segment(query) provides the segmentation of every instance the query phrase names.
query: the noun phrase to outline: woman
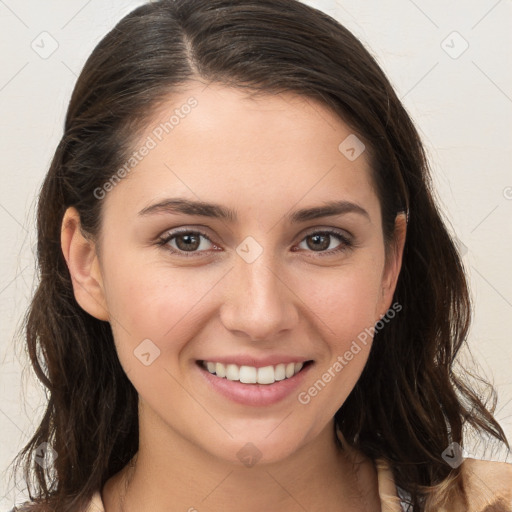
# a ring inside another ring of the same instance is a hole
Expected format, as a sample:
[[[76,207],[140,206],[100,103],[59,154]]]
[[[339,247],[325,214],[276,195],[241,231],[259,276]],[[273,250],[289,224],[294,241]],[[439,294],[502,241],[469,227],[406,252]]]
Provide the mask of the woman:
[[[470,300],[462,264],[433,199],[428,167],[417,131],[378,65],[355,37],[331,17],[294,0],[162,0],[140,7],[124,18],[96,47],[79,77],[69,105],[64,133],[41,191],[38,214],[38,256],[41,280],[27,316],[27,344],[34,370],[49,391],[48,411],[22,454],[33,500],[18,510],[93,511],[118,512],[231,510],[471,511],[512,510],[512,465],[463,458],[463,428],[469,427],[509,446],[503,431],[476,393],[451,371],[455,356],[466,340],[470,321]]]

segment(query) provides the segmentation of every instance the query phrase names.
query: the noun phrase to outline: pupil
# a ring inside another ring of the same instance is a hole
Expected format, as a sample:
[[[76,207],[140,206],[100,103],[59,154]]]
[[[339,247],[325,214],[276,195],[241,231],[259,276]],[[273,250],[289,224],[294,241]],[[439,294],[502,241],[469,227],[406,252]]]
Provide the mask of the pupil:
[[[181,235],[181,236],[177,238],[177,244],[180,249],[184,250],[197,249],[198,245],[198,237],[194,235],[186,234],[188,235]],[[180,241],[182,240],[186,241],[185,242],[181,248],[180,246]],[[195,238],[195,242],[194,244],[194,240]]]
[[[329,244],[329,237],[325,235],[314,235],[310,237],[315,240],[315,242],[311,248],[319,248],[324,249],[328,248]],[[323,243],[318,244],[319,240],[323,238],[325,243],[321,244]]]

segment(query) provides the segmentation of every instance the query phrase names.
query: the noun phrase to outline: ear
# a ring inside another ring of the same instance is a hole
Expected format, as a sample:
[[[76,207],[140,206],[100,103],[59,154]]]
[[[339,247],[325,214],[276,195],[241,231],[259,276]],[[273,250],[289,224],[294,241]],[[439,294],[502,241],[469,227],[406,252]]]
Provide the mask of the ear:
[[[75,298],[79,305],[89,314],[100,320],[109,321],[109,316],[104,294],[103,283],[95,243],[82,234],[79,212],[73,206],[66,210],[61,227],[61,248],[71,276]]]
[[[387,252],[385,267],[382,278],[382,296],[379,305],[379,320],[387,312],[391,305],[393,298],[402,264],[402,260],[406,237],[407,225],[407,220],[406,213],[400,212],[395,219],[395,226],[394,237]]]

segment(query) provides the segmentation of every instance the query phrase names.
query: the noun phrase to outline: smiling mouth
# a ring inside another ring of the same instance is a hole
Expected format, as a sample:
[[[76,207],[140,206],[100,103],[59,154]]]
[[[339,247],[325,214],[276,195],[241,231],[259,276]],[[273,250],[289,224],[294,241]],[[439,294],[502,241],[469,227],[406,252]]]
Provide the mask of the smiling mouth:
[[[285,363],[257,368],[252,366],[241,366],[234,364],[225,364],[217,362],[205,361],[197,361],[200,366],[216,377],[232,381],[236,381],[247,384],[272,384],[277,381],[287,380],[293,377],[314,361],[310,361],[293,363]]]

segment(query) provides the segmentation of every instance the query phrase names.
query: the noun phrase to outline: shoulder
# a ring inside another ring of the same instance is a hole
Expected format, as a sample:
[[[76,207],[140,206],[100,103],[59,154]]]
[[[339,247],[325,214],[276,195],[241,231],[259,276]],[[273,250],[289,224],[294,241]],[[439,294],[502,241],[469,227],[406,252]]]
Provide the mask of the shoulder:
[[[461,497],[458,493],[450,494],[447,502],[445,496],[441,496],[437,493],[447,489],[442,486],[434,492],[427,501],[427,506],[425,510],[439,512],[512,512],[512,463],[497,462],[466,458],[461,466],[461,471],[467,496],[469,508],[462,504]],[[391,472],[385,461],[378,461],[377,467],[379,471],[379,490],[382,502],[387,506],[386,511],[412,510],[408,505],[410,499],[409,495],[396,486]]]
[[[466,458],[462,464],[461,468],[469,501],[471,508],[469,512],[512,512],[512,464],[504,462],[485,461],[471,458]]]

